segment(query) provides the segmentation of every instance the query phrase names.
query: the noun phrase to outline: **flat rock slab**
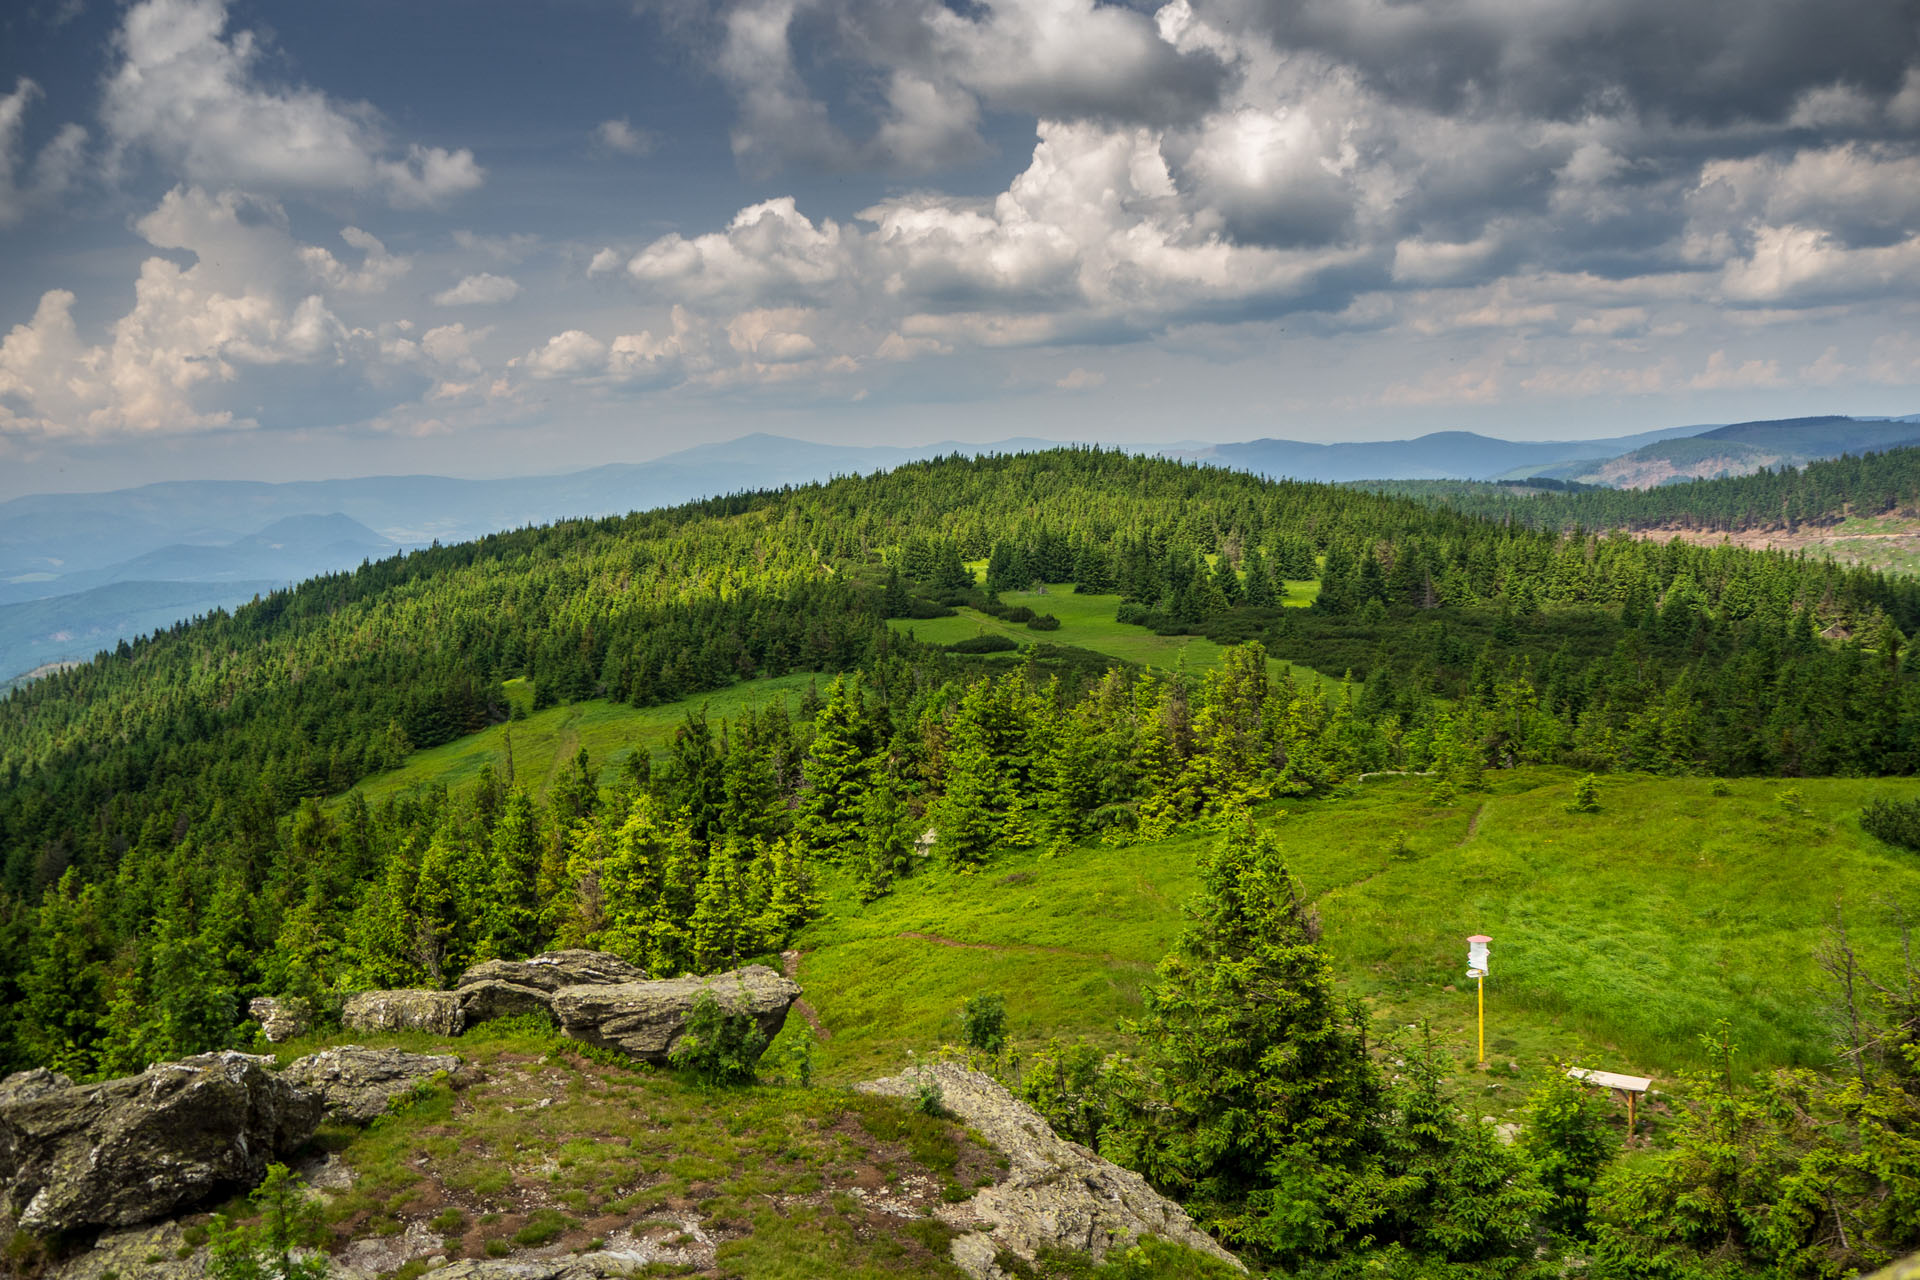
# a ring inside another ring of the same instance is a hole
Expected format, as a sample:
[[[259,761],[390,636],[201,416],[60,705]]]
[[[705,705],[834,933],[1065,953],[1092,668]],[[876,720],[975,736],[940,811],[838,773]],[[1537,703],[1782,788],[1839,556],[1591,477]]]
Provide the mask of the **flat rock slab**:
[[[81,1087],[46,1071],[21,1072],[0,1083],[0,1198],[26,1231],[39,1232],[126,1226],[157,1220],[232,1190],[256,1185],[273,1159],[310,1138],[322,1116],[321,1098],[281,1077],[270,1058],[223,1051],[155,1065],[142,1074]]]
[[[463,974],[456,985],[456,989],[487,981],[502,981],[550,993],[565,987],[581,985],[603,985],[648,980],[646,971],[611,953],[578,949],[565,949],[542,954],[520,961],[490,960],[474,966]]]
[[[1099,1261],[1113,1248],[1125,1248],[1147,1234],[1205,1253],[1244,1271],[1244,1266],[1209,1236],[1195,1227],[1184,1210],[1152,1189],[1143,1178],[1054,1133],[1044,1118],[990,1077],[953,1063],[938,1063],[898,1076],[856,1085],[860,1092],[909,1098],[929,1079],[940,1088],[943,1107],[986,1139],[1010,1159],[1007,1177],[961,1204],[941,1207],[939,1216],[964,1232],[950,1246],[955,1263],[977,1280],[1002,1280],[1005,1274],[993,1259],[1003,1249],[1032,1262],[1041,1248],[1083,1251]]]
[[[329,1117],[349,1123],[367,1124],[387,1111],[391,1102],[439,1073],[453,1076],[462,1069],[462,1059],[453,1055],[428,1055],[354,1045],[334,1047],[297,1060],[283,1069],[282,1078],[320,1095]]]
[[[710,992],[717,1003],[730,1012],[750,1012],[769,1041],[778,1034],[789,1008],[802,992],[800,986],[768,967],[757,965],[706,977],[566,987],[552,994],[551,1008],[564,1033],[573,1038],[618,1050],[645,1062],[664,1063],[684,1033],[686,1021],[701,993]]]
[[[458,999],[454,992],[403,989],[363,992],[348,998],[342,1013],[342,1024],[351,1031],[420,1031],[443,1036],[456,1036],[463,1030],[464,1023]]]
[[[455,989],[464,1026],[469,1027],[498,1018],[534,1013],[551,1015],[551,995],[571,986],[599,986],[648,980],[646,971],[611,953],[568,948],[517,961],[491,960],[475,966],[462,975]]]

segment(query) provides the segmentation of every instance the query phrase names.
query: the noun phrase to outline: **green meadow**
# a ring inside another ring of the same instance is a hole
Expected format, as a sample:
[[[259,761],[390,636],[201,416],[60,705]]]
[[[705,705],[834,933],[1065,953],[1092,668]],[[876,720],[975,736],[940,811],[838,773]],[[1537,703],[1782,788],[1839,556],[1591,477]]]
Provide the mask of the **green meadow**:
[[[1893,785],[1870,781],[1736,781],[1627,777],[1603,779],[1600,813],[1568,814],[1573,774],[1536,768],[1493,776],[1491,791],[1436,809],[1419,778],[1375,779],[1340,797],[1264,810],[1258,820],[1279,833],[1293,872],[1316,902],[1332,962],[1345,989],[1368,1005],[1381,1032],[1428,1019],[1494,1111],[1518,1104],[1529,1081],[1565,1062],[1663,1077],[1705,1064],[1697,1038],[1726,1018],[1746,1069],[1831,1063],[1827,984],[1813,957],[1838,909],[1869,964],[1895,961],[1897,904],[1920,904],[1920,860],[1862,835],[1855,816],[1867,798]],[[1141,987],[1178,935],[1209,835],[1199,832],[1124,848],[1082,847],[1056,858],[1018,850],[971,876],[929,867],[864,909],[838,879],[829,879],[826,914],[803,935],[799,975],[829,1037],[819,1047],[829,1076],[852,1079],[895,1068],[909,1053],[958,1039],[961,1002],[971,994],[1003,992],[1018,1042],[1080,1036],[1118,1046],[1118,1022],[1141,1011]],[[1489,1076],[1475,1074],[1474,990],[1465,976],[1465,937],[1476,932],[1494,938],[1487,988]]]
[[[1202,636],[1161,636],[1144,627],[1118,622],[1115,617],[1121,596],[1076,594],[1070,584],[1052,584],[1039,591],[1002,592],[1000,599],[1009,606],[1028,606],[1037,614],[1051,614],[1062,623],[1056,631],[1034,631],[1023,623],[1010,623],[972,608],[960,607],[952,617],[932,619],[894,619],[890,625],[925,642],[946,645],[984,634],[1005,636],[1024,646],[1038,642],[1074,646],[1141,666],[1169,672],[1197,674],[1216,664],[1226,647]],[[1288,582],[1286,603],[1289,607],[1310,605],[1318,592],[1318,581]],[[1295,667],[1297,678],[1306,679],[1312,674],[1305,668]]]
[[[515,779],[543,797],[584,746],[597,768],[620,767],[636,749],[660,750],[689,713],[704,711],[713,720],[733,718],[784,697],[795,705],[810,684],[831,679],[808,673],[741,682],[722,690],[643,709],[599,699],[552,707],[410,755],[403,766],[365,780],[355,788],[372,804],[426,784],[469,785],[489,763],[504,778],[510,766]],[[533,690],[524,678],[506,682],[507,698],[523,714],[532,704]]]

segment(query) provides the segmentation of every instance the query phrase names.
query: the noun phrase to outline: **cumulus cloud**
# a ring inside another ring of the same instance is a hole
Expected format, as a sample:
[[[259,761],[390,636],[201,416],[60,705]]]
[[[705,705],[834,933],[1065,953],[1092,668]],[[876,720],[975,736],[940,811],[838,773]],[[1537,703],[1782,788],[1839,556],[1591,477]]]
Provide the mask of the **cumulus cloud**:
[[[73,320],[74,294],[63,289],[44,293],[30,322],[15,326],[0,343],[0,432],[19,435],[100,437],[121,434],[160,434],[241,425],[249,422],[227,408],[203,406],[199,394],[262,367],[340,363],[371,346],[370,335],[343,324],[329,304],[329,294],[375,290],[406,268],[374,236],[350,227],[342,237],[363,254],[360,267],[344,267],[327,250],[295,241],[280,205],[261,197],[183,187],[172,190],[135,227],[153,247],[185,253],[194,260],[185,267],[169,256],[150,256],[140,268],[133,307],[112,324],[102,341],[83,340]]]
[[[22,76],[11,93],[0,98],[0,228],[16,223],[32,208],[51,203],[69,187],[79,169],[87,136],[85,129],[75,124],[64,125],[42,149],[30,167],[22,154],[27,108],[42,92],[38,83]]]
[[[570,329],[552,337],[542,346],[529,351],[518,363],[533,377],[544,379],[605,372],[609,349],[607,345],[583,330]]]
[[[228,18],[224,0],[143,0],[129,8],[114,40],[119,63],[107,80],[100,113],[116,153],[146,151],[190,182],[210,186],[241,186],[264,191],[380,191],[397,207],[426,207],[480,186],[484,174],[471,153],[413,144],[394,156],[376,110],[366,103],[342,103],[311,87],[267,85],[257,75],[263,49],[252,31],[225,34]]]
[[[635,128],[627,118],[607,119],[596,127],[593,136],[600,145],[612,151],[631,156],[644,156],[652,150],[656,140],[647,130]]]
[[[454,286],[435,295],[432,301],[441,306],[483,305],[504,303],[518,297],[521,287],[513,278],[483,272],[465,277]]]

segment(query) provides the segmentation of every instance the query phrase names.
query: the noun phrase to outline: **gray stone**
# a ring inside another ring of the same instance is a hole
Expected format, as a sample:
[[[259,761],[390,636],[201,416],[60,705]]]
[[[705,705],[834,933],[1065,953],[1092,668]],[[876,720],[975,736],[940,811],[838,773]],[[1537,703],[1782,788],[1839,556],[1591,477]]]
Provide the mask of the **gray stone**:
[[[606,985],[647,980],[647,972],[610,953],[576,949],[569,949],[545,953],[520,961],[490,960],[470,968],[455,985],[465,1028],[498,1018],[536,1013],[551,1015],[550,1000],[553,993],[570,986]]]
[[[1003,1249],[1031,1263],[1042,1247],[1086,1252],[1096,1260],[1149,1234],[1212,1256],[1245,1270],[1241,1263],[1192,1223],[1181,1207],[1155,1192],[1140,1176],[1055,1135],[1044,1119],[990,1077],[953,1063],[939,1063],[898,1076],[856,1085],[861,1092],[912,1098],[924,1079],[939,1086],[943,1107],[1009,1157],[1007,1177],[959,1204],[941,1207],[939,1216],[964,1232],[952,1244],[953,1261],[977,1280],[1002,1280],[1004,1273],[993,1259]]]
[[[564,1033],[575,1039],[619,1050],[634,1058],[655,1063],[664,1062],[685,1031],[686,1020],[700,994],[708,990],[722,1007],[732,1012],[751,1011],[768,1040],[776,1036],[801,988],[769,967],[756,965],[715,975],[646,982],[571,986],[553,993],[551,1008]]]
[[[280,1043],[304,1034],[312,1027],[313,1019],[306,1001],[294,998],[256,997],[250,1001],[249,1010],[252,1017],[261,1024],[263,1033],[269,1042]]]
[[[458,990],[482,982],[497,980],[550,993],[565,987],[581,985],[603,985],[648,980],[646,971],[611,953],[579,949],[565,949],[545,953],[520,961],[490,960],[474,966],[463,974],[456,985]]]
[[[109,1275],[128,1280],[201,1280],[208,1275],[206,1250],[187,1249],[182,1223],[170,1222],[101,1233],[89,1249],[55,1265],[47,1274],[47,1280],[100,1280]]]
[[[159,1219],[225,1192],[255,1185],[273,1159],[310,1138],[322,1117],[321,1099],[272,1071],[273,1059],[228,1051],[157,1064],[140,1075],[79,1087],[44,1072],[21,1073],[0,1084],[0,1203],[30,1232],[127,1226]]]
[[[451,1076],[460,1070],[463,1060],[454,1055],[427,1055],[348,1044],[324,1050],[292,1062],[282,1072],[283,1078],[322,1097],[328,1116],[349,1123],[366,1124],[386,1112],[391,1101],[441,1072]]]
[[[569,1257],[540,1260],[481,1260],[459,1261],[430,1273],[438,1280],[632,1280],[644,1265],[620,1254],[594,1252]]]
[[[459,1035],[464,1026],[458,998],[453,992],[406,989],[362,992],[350,998],[343,1009],[342,1022],[347,1029],[358,1031],[420,1031],[443,1036]]]

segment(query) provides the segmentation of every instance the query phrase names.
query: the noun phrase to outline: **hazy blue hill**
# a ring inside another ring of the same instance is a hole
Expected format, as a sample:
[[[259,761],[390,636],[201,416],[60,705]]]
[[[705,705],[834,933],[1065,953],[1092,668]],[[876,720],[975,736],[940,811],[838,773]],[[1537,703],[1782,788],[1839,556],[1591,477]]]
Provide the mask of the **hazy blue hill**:
[[[1271,477],[1336,482],[1381,479],[1496,479],[1512,473],[1538,474],[1565,462],[1613,457],[1650,443],[1698,433],[1702,427],[1678,427],[1621,437],[1579,441],[1508,441],[1465,431],[1437,432],[1411,440],[1324,444],[1272,439],[1214,446],[1202,457],[1223,465]]]
[[[108,584],[74,594],[0,606],[0,684],[49,662],[89,657],[125,638],[133,638],[216,609],[231,608],[284,584],[276,581],[200,583],[127,581]]]
[[[1569,464],[1543,471],[1542,475],[1616,487],[1643,488],[1689,480],[1747,475],[1766,467],[1799,466],[1817,460],[1873,452],[1920,443],[1920,426],[1906,420],[1866,420],[1832,415],[1730,424],[1681,439],[1653,443],[1604,461]]]

